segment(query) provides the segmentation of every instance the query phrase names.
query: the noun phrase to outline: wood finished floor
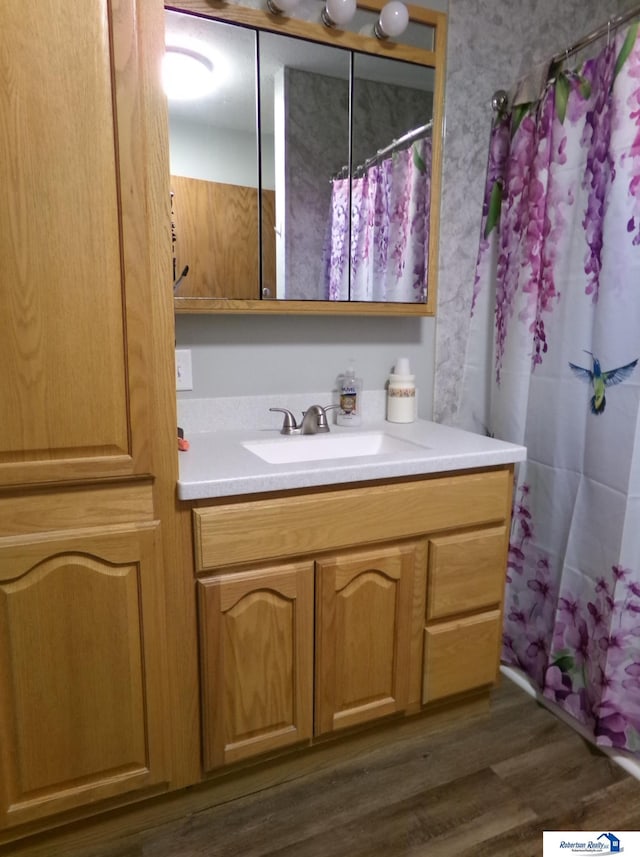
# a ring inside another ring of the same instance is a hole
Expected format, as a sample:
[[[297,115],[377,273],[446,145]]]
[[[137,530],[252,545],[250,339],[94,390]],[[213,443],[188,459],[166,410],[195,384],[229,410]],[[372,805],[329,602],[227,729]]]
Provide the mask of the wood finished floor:
[[[292,857],[486,857],[540,857],[543,830],[640,830],[640,784],[509,681],[504,680],[494,694],[491,713],[428,735],[405,737],[322,772],[305,775],[293,781],[112,843],[108,846],[65,853],[65,857]]]

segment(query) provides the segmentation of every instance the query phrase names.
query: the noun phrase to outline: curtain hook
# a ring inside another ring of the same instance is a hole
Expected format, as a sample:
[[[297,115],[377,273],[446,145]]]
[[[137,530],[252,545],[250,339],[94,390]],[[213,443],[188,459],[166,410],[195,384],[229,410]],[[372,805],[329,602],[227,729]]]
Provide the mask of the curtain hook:
[[[607,24],[607,49],[610,45],[611,25],[611,19],[608,19]]]

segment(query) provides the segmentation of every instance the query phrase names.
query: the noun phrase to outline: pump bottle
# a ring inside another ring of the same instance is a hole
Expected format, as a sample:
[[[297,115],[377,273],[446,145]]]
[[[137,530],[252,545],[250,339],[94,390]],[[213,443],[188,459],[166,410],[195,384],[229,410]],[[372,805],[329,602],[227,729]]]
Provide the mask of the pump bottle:
[[[361,412],[362,380],[356,377],[354,361],[350,361],[349,365],[342,378],[340,393],[340,402],[336,417],[337,424],[341,426],[357,426],[361,425]]]

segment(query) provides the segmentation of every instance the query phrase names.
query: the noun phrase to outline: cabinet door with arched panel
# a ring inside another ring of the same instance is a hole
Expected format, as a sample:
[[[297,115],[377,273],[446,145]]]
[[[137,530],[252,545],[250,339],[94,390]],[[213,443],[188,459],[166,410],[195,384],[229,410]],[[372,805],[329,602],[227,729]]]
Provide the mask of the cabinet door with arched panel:
[[[416,703],[420,685],[420,645],[426,583],[426,541],[420,540],[385,545],[380,547],[340,553],[325,557],[316,563],[316,696],[315,733],[322,734],[404,711]]]
[[[313,563],[309,561],[259,569],[220,574],[197,581],[200,628],[204,768],[208,771],[244,759],[311,739],[312,734],[313,654]]]
[[[151,793],[168,781],[163,725],[164,699],[162,584],[158,568],[158,523],[154,521],[36,534],[0,538],[0,828],[32,823],[32,830],[47,817],[139,791]]]

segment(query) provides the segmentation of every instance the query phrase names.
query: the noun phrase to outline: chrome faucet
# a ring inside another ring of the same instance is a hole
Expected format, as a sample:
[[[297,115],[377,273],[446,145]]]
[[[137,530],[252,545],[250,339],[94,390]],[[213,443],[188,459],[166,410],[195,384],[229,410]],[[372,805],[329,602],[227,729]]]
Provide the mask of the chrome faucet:
[[[330,431],[330,427],[326,415],[327,411],[339,407],[336,405],[330,405],[326,407],[318,405],[313,405],[303,412],[303,417],[299,426],[292,412],[284,408],[270,408],[269,410],[273,412],[282,412],[284,415],[283,425],[279,433],[287,435],[300,434],[304,435],[308,434],[325,433]]]
[[[325,407],[318,405],[313,405],[303,413],[303,418],[301,426],[301,434],[306,434],[325,433],[330,431],[330,427],[326,415],[327,411],[337,407],[337,405],[332,405]]]

